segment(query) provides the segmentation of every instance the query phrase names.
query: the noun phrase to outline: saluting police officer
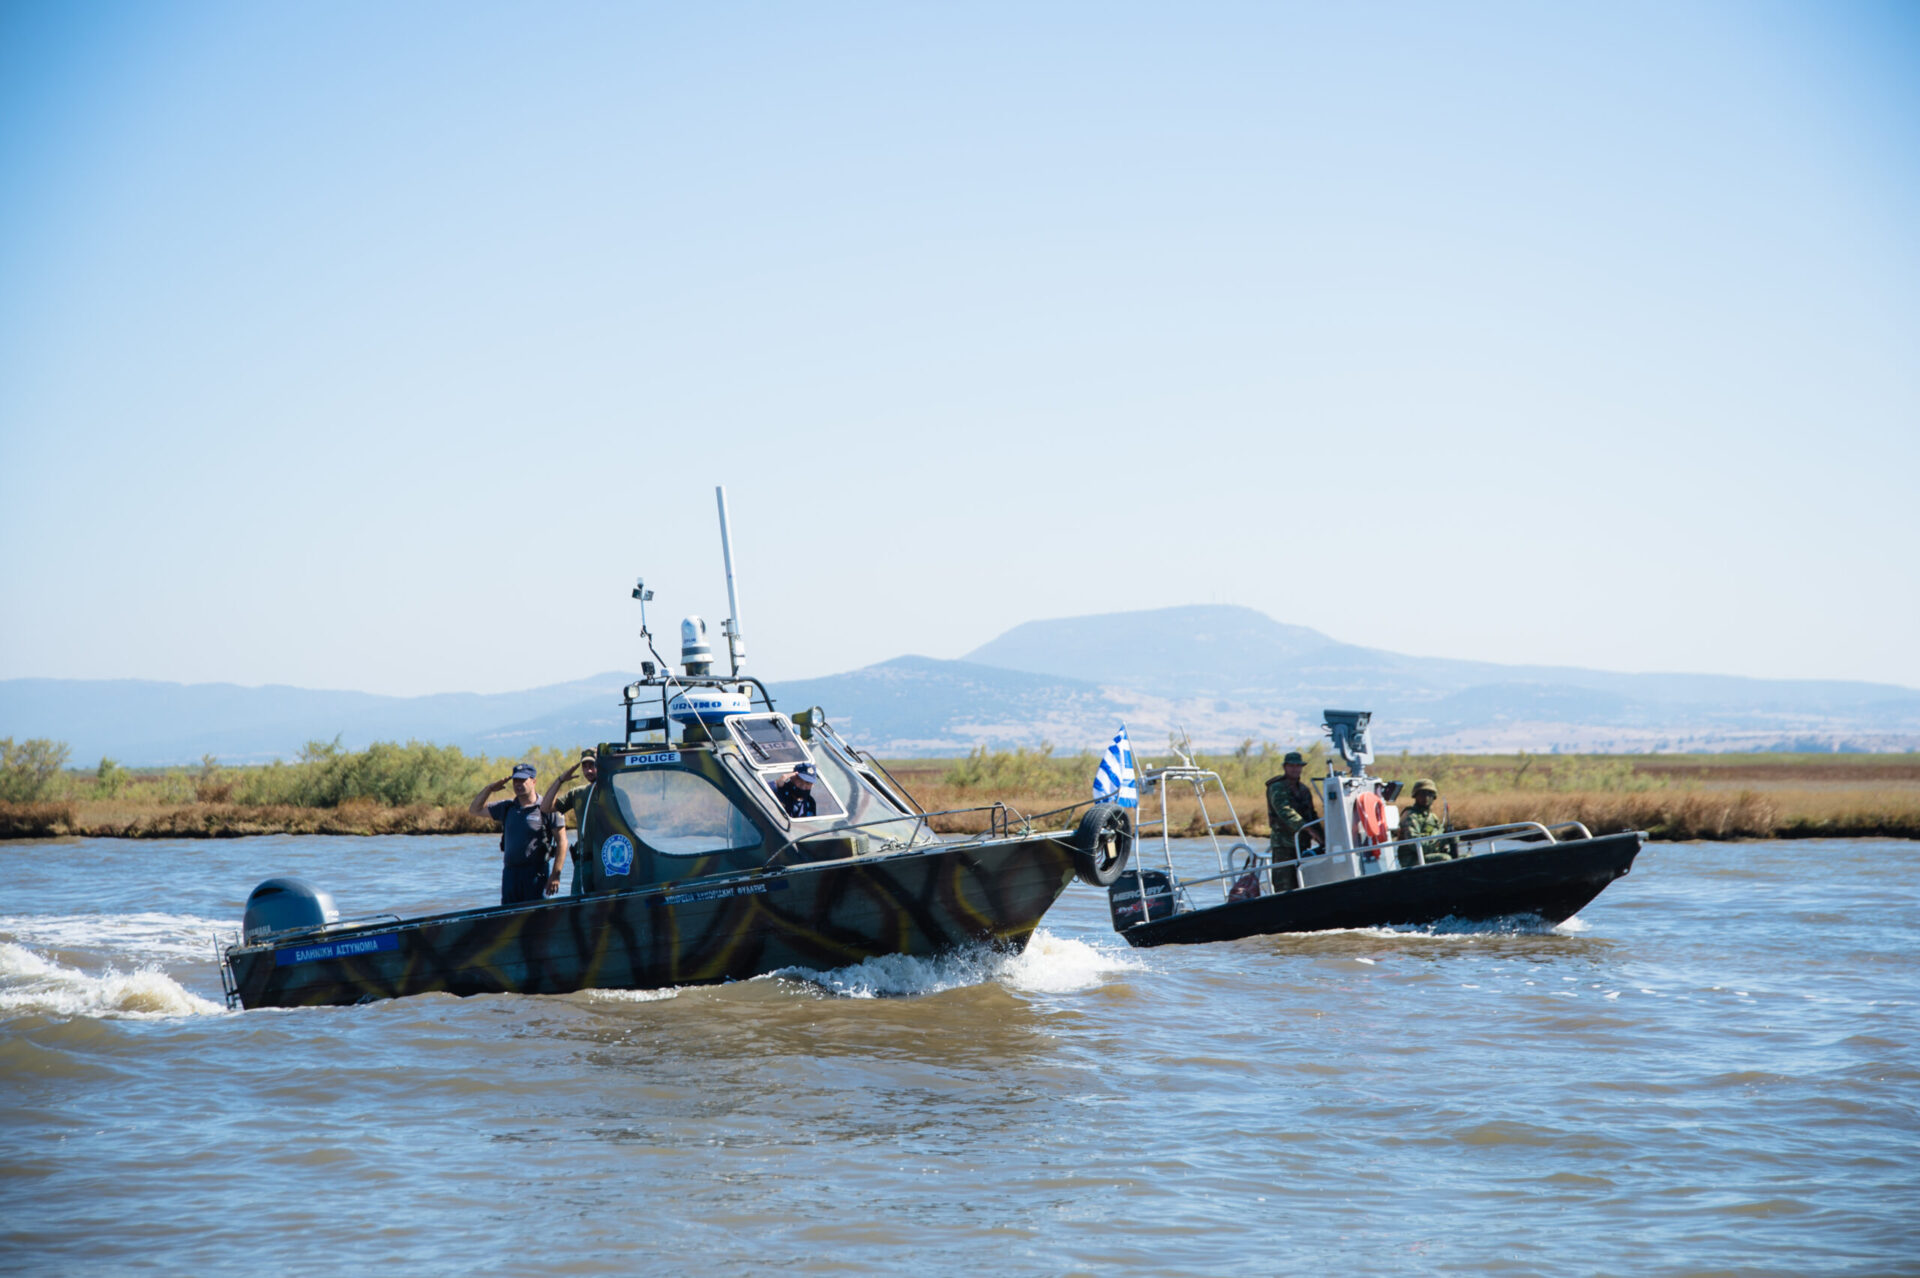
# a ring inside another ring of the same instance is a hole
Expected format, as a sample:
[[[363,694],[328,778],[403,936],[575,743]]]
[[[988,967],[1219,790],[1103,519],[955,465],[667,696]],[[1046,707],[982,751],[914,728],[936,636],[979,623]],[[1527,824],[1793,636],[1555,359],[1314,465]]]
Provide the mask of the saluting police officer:
[[[795,818],[814,817],[817,813],[817,804],[812,793],[812,787],[819,782],[819,774],[815,765],[809,762],[802,762],[773,789],[773,793],[789,816]]]
[[[564,819],[543,809],[535,783],[536,769],[528,762],[515,765],[509,776],[489,783],[470,801],[470,813],[490,818],[502,826],[501,850],[503,855],[501,905],[536,902],[557,890],[561,867],[569,854]],[[511,785],[514,798],[488,804],[491,795]]]

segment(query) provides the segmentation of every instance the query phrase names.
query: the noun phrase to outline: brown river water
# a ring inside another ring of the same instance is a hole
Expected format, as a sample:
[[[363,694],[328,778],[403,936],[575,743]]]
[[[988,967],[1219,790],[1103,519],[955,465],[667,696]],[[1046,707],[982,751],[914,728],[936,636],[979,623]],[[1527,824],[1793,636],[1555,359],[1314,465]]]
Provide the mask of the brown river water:
[[[1920,848],[1878,841],[1660,845],[1570,924],[1332,933],[1133,952],[1111,934],[1102,893],[1070,888],[1024,955],[888,961],[707,988],[540,998],[430,996],[352,1008],[228,1012],[211,952],[259,878],[293,872],[331,889],[347,914],[482,905],[497,886],[497,850],[488,838],[286,838],[155,843],[90,840],[0,844],[0,1270],[27,1272],[422,1272],[1319,1274],[1920,1274]]]

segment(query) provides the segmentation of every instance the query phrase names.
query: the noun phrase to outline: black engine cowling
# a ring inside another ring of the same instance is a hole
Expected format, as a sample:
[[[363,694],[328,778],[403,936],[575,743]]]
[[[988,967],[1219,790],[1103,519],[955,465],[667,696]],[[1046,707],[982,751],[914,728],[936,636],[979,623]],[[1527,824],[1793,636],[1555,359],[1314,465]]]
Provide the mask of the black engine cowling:
[[[339,914],[331,894],[295,877],[277,877],[261,882],[249,896],[243,919],[243,939],[251,943],[269,934],[304,928],[317,928],[338,920]]]

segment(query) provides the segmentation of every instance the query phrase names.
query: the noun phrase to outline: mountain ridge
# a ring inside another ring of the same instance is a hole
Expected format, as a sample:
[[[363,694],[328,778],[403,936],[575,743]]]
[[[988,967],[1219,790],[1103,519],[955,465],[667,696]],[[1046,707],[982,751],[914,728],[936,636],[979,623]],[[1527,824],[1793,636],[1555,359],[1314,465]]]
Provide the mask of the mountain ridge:
[[[1145,748],[1161,733],[1184,729],[1200,746],[1217,747],[1248,739],[1298,743],[1317,738],[1324,706],[1372,709],[1378,748],[1470,751],[1818,748],[1920,748],[1920,692],[1897,685],[1835,680],[1772,680],[1714,674],[1640,674],[1417,657],[1354,645],[1232,605],[1187,606],[1025,622],[956,660],[908,654],[848,672],[772,684],[783,709],[817,704],[864,747],[897,754],[955,754],[980,746],[1054,745],[1071,750],[1098,748],[1125,721]],[[532,746],[618,739],[623,734],[619,690],[636,675],[613,671],[507,694],[443,693],[411,698],[280,685],[172,684],[153,680],[0,680],[0,735],[67,740],[77,764],[108,755],[134,767],[191,762],[209,753],[231,764],[293,757],[308,740],[333,740],[357,749],[376,739],[423,739],[501,755]]]

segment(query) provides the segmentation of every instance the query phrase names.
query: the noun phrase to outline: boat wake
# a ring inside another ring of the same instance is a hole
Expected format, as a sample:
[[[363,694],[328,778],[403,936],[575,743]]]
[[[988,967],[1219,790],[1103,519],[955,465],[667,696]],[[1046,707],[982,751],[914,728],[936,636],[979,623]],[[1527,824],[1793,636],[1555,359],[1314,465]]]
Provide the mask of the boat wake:
[[[592,1002],[640,1003],[662,1001],[676,998],[686,987],[675,986],[666,988],[637,990],[593,988],[580,991],[580,996]]]
[[[824,972],[803,968],[788,968],[769,974],[774,978],[805,982],[836,996],[855,998],[909,997],[992,983],[1026,993],[1063,993],[1096,987],[1111,973],[1143,969],[1144,964],[1125,951],[1058,937],[1040,928],[1018,955],[981,946],[932,957],[897,955],[877,956],[849,966]]]
[[[207,960],[217,939],[233,939],[238,929],[231,920],[210,919],[191,915],[146,912],[130,914],[37,915],[0,916],[0,940],[45,950],[86,952],[143,963]]]
[[[126,974],[111,967],[97,976],[53,961],[13,942],[0,942],[0,1019],[28,1015],[153,1019],[226,1014],[225,1007],[192,993],[164,973],[147,966]]]
[[[1556,925],[1535,913],[1474,920],[1451,917],[1426,924],[1354,929],[1358,933],[1395,937],[1413,937],[1428,936],[1438,938],[1485,935],[1498,936],[1551,935],[1571,935],[1586,931],[1588,926],[1576,916]]]

